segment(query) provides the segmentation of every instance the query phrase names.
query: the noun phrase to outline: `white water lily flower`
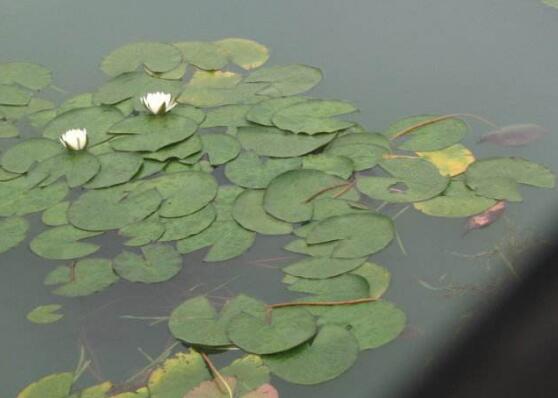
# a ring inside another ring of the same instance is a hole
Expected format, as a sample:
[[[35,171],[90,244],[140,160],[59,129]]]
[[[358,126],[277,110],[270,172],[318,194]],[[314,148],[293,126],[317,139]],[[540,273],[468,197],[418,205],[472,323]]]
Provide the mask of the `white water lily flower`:
[[[67,131],[59,137],[60,142],[65,148],[76,151],[82,150],[86,147],[87,143],[87,129],[72,129]]]
[[[155,92],[153,93],[149,93],[142,97],[141,96],[141,101],[144,106],[153,114],[157,115],[166,113],[172,109],[177,105],[176,101],[172,98],[171,94],[162,92]]]

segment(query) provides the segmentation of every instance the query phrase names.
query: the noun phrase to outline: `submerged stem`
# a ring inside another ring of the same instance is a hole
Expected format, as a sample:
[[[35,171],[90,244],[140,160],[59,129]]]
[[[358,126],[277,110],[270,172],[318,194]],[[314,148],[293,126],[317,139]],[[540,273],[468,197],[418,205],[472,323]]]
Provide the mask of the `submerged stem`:
[[[322,189],[312,195],[303,202],[304,203],[308,203],[310,202],[317,197],[324,193],[337,188],[345,188],[346,186],[351,184],[351,181],[347,183],[339,184]]]
[[[230,398],[234,398],[233,392],[231,388],[225,379],[219,371],[213,364],[207,355],[206,353],[200,352],[200,353],[202,357],[213,374],[216,380],[218,380],[222,385],[225,389],[229,397]]]

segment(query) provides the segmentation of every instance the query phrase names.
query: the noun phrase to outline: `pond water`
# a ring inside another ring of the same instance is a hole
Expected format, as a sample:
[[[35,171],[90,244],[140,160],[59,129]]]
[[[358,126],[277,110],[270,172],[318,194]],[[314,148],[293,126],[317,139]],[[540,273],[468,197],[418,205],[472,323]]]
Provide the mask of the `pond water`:
[[[404,116],[425,113],[446,114],[464,112],[481,115],[501,125],[536,123],[551,129],[551,134],[528,146],[514,148],[475,143],[487,128],[473,121],[472,132],[465,142],[479,158],[510,155],[525,157],[558,171],[557,147],[558,57],[553,40],[558,34],[558,11],[535,0],[430,0],[352,1],[318,0],[274,2],[270,0],[137,2],[132,0],[83,2],[67,0],[1,0],[0,33],[1,61],[22,60],[43,64],[54,71],[55,83],[71,94],[92,90],[105,79],[98,67],[101,57],[120,45],[140,40],[215,40],[230,36],[254,39],[271,48],[270,64],[303,63],[321,68],[325,79],[311,94],[321,97],[346,99],[360,107],[356,120],[371,131],[380,131]],[[165,322],[150,326],[148,321],[123,319],[122,315],[165,316],[184,299],[207,292],[216,301],[243,292],[274,303],[287,297],[279,267],[297,257],[281,249],[291,238],[258,236],[256,245],[244,255],[224,263],[203,264],[204,250],[186,256],[184,270],[175,278],[163,284],[139,285],[123,282],[97,295],[74,299],[55,297],[42,282],[55,263],[36,256],[24,244],[0,256],[0,397],[11,398],[26,385],[47,374],[74,369],[82,343],[94,364],[80,381],[90,386],[96,379],[124,381],[147,364],[138,347],[154,357],[164,350],[171,338]],[[405,256],[396,243],[372,258],[389,269],[393,280],[385,297],[407,312],[408,327],[400,338],[383,347],[361,353],[355,366],[341,377],[325,384],[307,387],[272,381],[284,397],[387,397],[426,368],[498,289],[516,280],[513,271],[496,255],[469,257],[456,255],[489,251],[499,244],[511,259],[533,240],[543,240],[558,198],[555,190],[524,189],[524,203],[509,205],[504,218],[488,228],[464,234],[464,220],[428,217],[411,209],[396,219],[396,226],[406,250]],[[50,303],[63,304],[64,319],[51,325],[34,325],[24,316],[36,306]],[[117,237],[111,234],[96,240],[103,244],[99,256],[115,256],[121,250]],[[40,214],[30,217],[34,231],[41,230]],[[233,354],[219,356],[216,363],[227,364]],[[401,207],[393,205],[385,210],[393,216]],[[63,94],[53,93],[55,100],[64,98]]]

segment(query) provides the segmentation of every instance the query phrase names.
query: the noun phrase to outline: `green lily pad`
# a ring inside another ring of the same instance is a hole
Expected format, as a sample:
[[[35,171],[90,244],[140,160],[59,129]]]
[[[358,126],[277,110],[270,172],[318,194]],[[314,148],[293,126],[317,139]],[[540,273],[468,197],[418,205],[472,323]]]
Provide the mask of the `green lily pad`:
[[[306,296],[296,301],[310,301],[315,302],[328,301],[349,300],[360,299],[369,297],[370,286],[364,278],[358,275],[352,274],[343,274],[338,276],[325,279],[313,279],[297,278],[288,285],[288,290],[301,293],[311,294],[311,296]],[[309,311],[314,312],[314,307],[308,307]],[[285,278],[289,277],[294,278],[288,274]]]
[[[114,259],[114,268],[118,275],[132,282],[151,283],[156,283],[165,281],[175,276],[182,268],[182,258],[178,252],[171,246],[158,244],[153,244],[141,248],[142,256],[125,250]]]
[[[341,259],[322,257],[314,257],[312,258],[304,259],[289,265],[283,268],[284,273],[291,275],[304,278],[317,279],[323,279],[333,277],[354,270],[363,264],[366,260],[366,258],[345,259]]]
[[[166,218],[160,219],[164,227],[165,231],[159,239],[160,242],[180,240],[199,233],[207,228],[212,224],[216,217],[216,212],[213,205],[210,204],[195,213],[180,217]]]
[[[57,203],[57,204],[45,210],[42,215],[41,220],[45,225],[52,226],[59,226],[68,224],[67,215],[67,211],[71,202],[67,201]]]
[[[389,151],[385,148],[380,146],[368,144],[344,144],[342,145],[334,145],[328,148],[325,152],[326,156],[328,154],[350,159],[355,170],[358,171],[369,169],[375,166],[381,161],[383,156]]]
[[[10,172],[0,167],[0,182],[3,182],[12,180],[17,178],[21,176],[21,174],[17,173]]]
[[[13,217],[0,220],[0,253],[3,253],[15,247],[25,239],[27,232],[29,228],[29,224],[27,220],[21,217]]]
[[[19,135],[19,129],[12,122],[0,120],[0,138],[11,138],[18,137]]]
[[[317,199],[314,202],[314,209],[312,217],[312,220],[322,220],[332,216],[348,214],[364,214],[369,211],[366,207],[357,202],[340,199],[326,197]],[[310,231],[310,224],[307,224],[309,229],[308,232]]]
[[[322,154],[303,156],[303,168],[308,169],[318,170],[344,179],[348,179],[352,175],[354,167],[354,163],[349,157],[333,155],[326,153]]]
[[[278,308],[266,312],[266,306],[262,304],[262,309],[256,315],[243,312],[231,318],[226,328],[228,336],[233,343],[245,351],[261,355],[286,351],[301,344],[310,339],[317,333],[316,320],[309,312],[302,308],[292,307]]]
[[[247,126],[251,124],[246,119],[246,113],[252,107],[249,105],[236,105],[228,105],[208,110],[206,119],[200,127],[204,128],[221,127],[232,127]]]
[[[239,38],[227,38],[214,43],[226,52],[231,62],[247,70],[256,68],[264,64],[269,59],[269,50],[264,46],[256,41]]]
[[[210,42],[192,41],[183,42],[174,43],[172,44],[182,52],[183,59],[187,62],[201,69],[208,70],[216,70],[221,69],[228,64],[227,53],[222,48],[215,44]]]
[[[50,85],[52,81],[52,73],[45,67],[40,65],[24,62],[11,62],[0,64],[0,84],[17,84],[32,90],[40,90]]]
[[[163,116],[145,115],[141,115],[129,118],[111,127],[110,133],[120,135],[111,141],[111,145],[115,150],[124,151],[148,151],[153,152],[167,146],[184,140],[193,135],[197,129],[197,125],[193,120],[173,114],[167,114]]]
[[[182,240],[177,242],[177,248],[180,253],[185,254],[210,246],[211,246],[203,261],[210,262],[224,261],[241,255],[253,245],[255,238],[255,233],[247,230],[234,221],[216,221],[208,228],[203,231],[199,234]]]
[[[52,228],[45,231],[36,236],[30,243],[30,248],[34,253],[43,258],[59,260],[67,260],[84,257],[97,251],[101,247],[92,243],[79,242],[81,240],[99,235],[99,232],[90,232],[75,228],[70,225],[64,225],[58,227]]]
[[[56,268],[47,275],[44,283],[49,286],[54,285],[61,285],[54,290],[53,293],[60,296],[73,297],[87,296],[105,289],[111,285],[118,281],[119,277],[113,272],[112,264],[109,259],[97,258],[88,258],[77,261],[74,265],[68,266],[60,266]]]
[[[263,207],[264,191],[254,190],[246,190],[236,198],[233,208],[233,217],[240,225],[249,230],[265,235],[280,235],[292,233],[292,224],[277,219],[266,213]]]
[[[320,308],[319,315],[319,325],[337,325],[351,331],[358,341],[361,350],[377,348],[388,343],[396,338],[404,330],[406,323],[406,318],[405,313],[391,303],[386,301],[373,302],[351,305],[324,307]]]
[[[13,121],[18,120],[26,116],[29,116],[42,111],[46,110],[50,110],[54,108],[54,104],[50,101],[40,98],[31,98],[29,102],[25,105],[16,106],[12,105],[6,105],[0,104],[0,114],[7,120]]]
[[[17,398],[67,398],[70,394],[71,389],[74,381],[74,374],[70,371],[65,373],[59,373],[46,376],[24,388],[17,396]]]
[[[275,177],[288,171],[300,168],[302,161],[298,158],[276,159],[261,159],[253,152],[242,152],[237,158],[226,164],[225,169],[225,176],[232,182],[237,185],[247,188],[266,188]]]
[[[123,46],[115,50],[103,59],[100,68],[107,74],[111,76],[117,76],[123,73],[135,71],[139,66],[143,66],[151,71],[160,73],[169,71],[177,67],[182,61],[182,55],[179,49],[171,45],[157,42],[139,42]]]
[[[309,100],[309,98],[294,96],[290,96],[288,97],[280,97],[267,99],[251,107],[246,116],[247,119],[252,122],[267,126],[274,126],[272,120],[272,116],[279,110],[298,103],[304,102]]]
[[[260,91],[268,86],[267,84],[253,83],[240,83],[233,87],[223,87],[200,86],[195,84],[189,83],[177,99],[178,103],[189,104],[198,107],[213,107],[236,104],[255,104],[265,99],[265,96],[257,95]]]
[[[177,338],[191,344],[207,346],[222,346],[229,345],[230,341],[226,333],[227,326],[232,318],[241,313],[245,312],[257,315],[261,313],[265,315],[265,309],[264,304],[259,301],[244,295],[240,295],[227,302],[219,314],[205,296],[198,296],[187,300],[174,309],[170,316],[169,327],[172,334]]]
[[[319,257],[330,257],[334,251],[336,242],[331,242],[320,244],[308,245],[304,239],[298,239],[288,243],[283,249],[290,252],[302,254]]]
[[[68,211],[68,218],[71,224],[78,228],[88,231],[102,231],[121,228],[127,225],[135,223],[146,218],[158,209],[162,199],[160,194],[156,190],[152,189],[137,193],[131,193],[123,187],[114,187],[112,188],[94,191],[89,191],[81,195],[70,207]]]
[[[269,382],[270,378],[270,373],[268,368],[264,364],[260,356],[254,355],[247,355],[233,361],[231,364],[221,369],[220,373],[224,376],[234,377],[237,382],[235,392],[242,396],[243,394],[253,390]],[[264,396],[260,398],[274,398]]]
[[[394,158],[392,159],[386,159],[380,162],[380,166],[394,177],[371,177],[365,176],[357,178],[357,186],[360,191],[371,198],[395,203],[416,202],[426,200],[438,195],[444,191],[448,184],[449,180],[446,176],[442,176],[433,164],[425,160],[418,158]]]
[[[24,215],[44,210],[56,204],[65,198],[68,193],[68,189],[67,185],[61,182],[43,188],[37,187],[30,189],[30,183],[36,184],[36,181],[32,181],[29,177],[20,177],[0,184],[0,216],[5,217],[13,215]]]
[[[527,160],[519,158],[491,158],[477,161],[470,166],[466,173],[466,183],[471,188],[479,195],[488,197],[494,199],[514,201],[521,201],[522,199],[518,189],[518,184],[522,184],[544,188],[553,188],[555,185],[555,176],[550,170],[543,166]]]
[[[198,153],[202,150],[202,142],[198,135],[194,135],[189,138],[181,142],[167,146],[157,151],[144,154],[143,158],[150,159],[162,162],[172,159],[183,159]]]
[[[464,137],[469,129],[467,125],[463,120],[456,118],[447,118],[415,129],[404,135],[404,141],[397,146],[401,149],[411,151],[436,151],[453,145],[461,141]],[[434,120],[440,116],[434,115],[420,115],[406,118],[392,124],[388,128],[383,134],[390,139],[395,139],[397,135],[406,129],[419,124],[430,120]]]
[[[372,213],[366,213],[364,214],[349,214],[330,217],[319,222],[310,232],[306,238],[307,244],[316,244],[337,241],[332,257],[345,258],[353,258],[364,257],[377,252],[386,247],[394,239],[394,227],[391,219],[383,215]]]
[[[249,82],[270,83],[270,86],[261,91],[260,94],[275,97],[284,97],[299,94],[308,91],[319,83],[322,78],[322,73],[318,68],[297,64],[292,65],[265,67],[251,73],[244,81]]]
[[[162,236],[165,231],[165,226],[157,217],[153,217],[125,226],[119,230],[119,235],[129,238],[128,240],[124,242],[124,245],[129,246],[143,246],[156,241]]]
[[[365,279],[369,286],[369,297],[380,298],[387,290],[391,280],[391,275],[387,269],[372,262],[366,262],[359,267],[351,272],[352,275],[357,275]]]
[[[389,150],[391,145],[389,140],[383,135],[378,133],[374,133],[362,131],[354,131],[354,127],[352,132],[351,130],[350,133],[341,134],[333,141],[328,145],[327,150],[331,150],[341,146],[350,145],[372,145],[382,147]]]
[[[63,314],[58,312],[63,306],[56,304],[51,304],[49,305],[39,306],[35,308],[27,314],[26,318],[31,322],[39,324],[46,324],[53,323],[63,318]]]
[[[298,157],[314,151],[319,148],[324,146],[335,138],[336,134],[318,134],[310,136],[305,134],[293,134],[289,132],[275,128],[260,126],[252,127],[239,127],[237,137],[244,148],[252,151],[261,156],[268,156],[280,158],[287,158]]]
[[[143,161],[140,155],[129,153],[121,153],[115,152],[96,156],[100,164],[100,171],[84,186],[89,189],[94,189],[105,188],[125,183],[132,179],[139,171],[143,164]]]
[[[14,85],[0,84],[0,104],[4,105],[17,106],[23,106],[27,105],[30,101],[32,97],[32,93],[20,87]]]
[[[204,381],[212,378],[210,373],[201,355],[193,350],[177,354],[165,360],[162,365],[150,373],[147,385],[150,398],[184,398],[185,394]]]
[[[235,158],[239,154],[241,147],[237,139],[231,135],[219,133],[213,133],[209,134],[203,134],[200,136],[203,144],[203,151],[208,154],[210,165],[221,165]]]
[[[356,361],[359,349],[358,342],[350,332],[341,327],[333,325],[326,325],[321,328],[313,341],[294,348],[286,352],[263,356],[264,362],[275,375],[289,382],[299,384],[318,384],[336,378],[350,368]]]
[[[36,178],[41,181],[40,186],[47,186],[52,184],[64,177],[69,187],[72,188],[80,186],[88,182],[99,172],[101,165],[96,156],[84,151],[65,151],[57,155],[44,160],[37,165],[30,173],[30,178]]]
[[[88,146],[90,147],[108,140],[112,137],[108,133],[111,126],[120,121],[123,117],[119,111],[111,108],[101,107],[83,108],[73,109],[59,115],[47,124],[43,132],[43,136],[52,139],[57,140],[59,136],[68,130],[78,128],[87,130]]]
[[[52,157],[62,152],[64,149],[60,143],[50,139],[40,138],[30,138],[11,147],[5,152],[3,154],[0,160],[0,163],[5,170],[15,173],[24,173],[28,171],[37,163]]]
[[[319,133],[329,133],[334,132],[348,128],[355,124],[352,122],[334,118],[336,116],[355,112],[358,110],[351,104],[343,101],[327,100],[312,100],[299,103],[281,109],[274,114],[272,118],[273,124],[281,129],[291,131],[297,134],[302,133],[313,135]]]
[[[267,212],[275,217],[288,222],[303,222],[311,219],[313,211],[313,200],[319,198],[332,197],[341,192],[343,193],[340,198],[351,200],[358,200],[358,194],[352,188],[344,192],[346,181],[331,175],[315,170],[295,170],[284,173],[274,179],[268,186],[264,199],[264,207]]]

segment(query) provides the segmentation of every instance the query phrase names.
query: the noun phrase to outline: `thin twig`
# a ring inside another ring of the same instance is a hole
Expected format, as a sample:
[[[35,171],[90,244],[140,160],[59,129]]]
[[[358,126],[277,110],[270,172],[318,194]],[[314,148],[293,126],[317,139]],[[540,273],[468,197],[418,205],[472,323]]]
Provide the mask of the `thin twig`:
[[[204,360],[214,376],[216,380],[218,380],[222,385],[225,389],[229,397],[230,398],[234,398],[233,392],[231,388],[225,379],[215,366],[213,364],[209,358],[204,352],[200,352],[201,355]]]
[[[410,205],[408,205],[403,208],[397,213],[392,217],[392,220],[394,220],[396,219],[404,213],[410,208]]]
[[[322,189],[312,195],[304,201],[302,202],[304,203],[308,203],[310,202],[317,197],[324,193],[337,188],[341,188],[346,186],[347,185],[352,183],[342,183],[344,184],[339,184]]]
[[[351,300],[329,301],[314,302],[310,301],[306,302],[302,301],[296,302],[290,302],[271,304],[268,305],[269,308],[280,308],[298,306],[326,306],[347,305],[364,303],[377,301],[379,299],[375,297],[366,297],[368,298],[355,299]]]
[[[354,187],[356,180],[352,180],[342,189],[338,192],[333,195],[332,197],[334,198],[338,198],[345,194],[346,193],[351,189]]]
[[[395,232],[395,237],[398,244],[403,255],[406,256],[407,256],[407,252],[400,236],[398,232],[396,230]]]

